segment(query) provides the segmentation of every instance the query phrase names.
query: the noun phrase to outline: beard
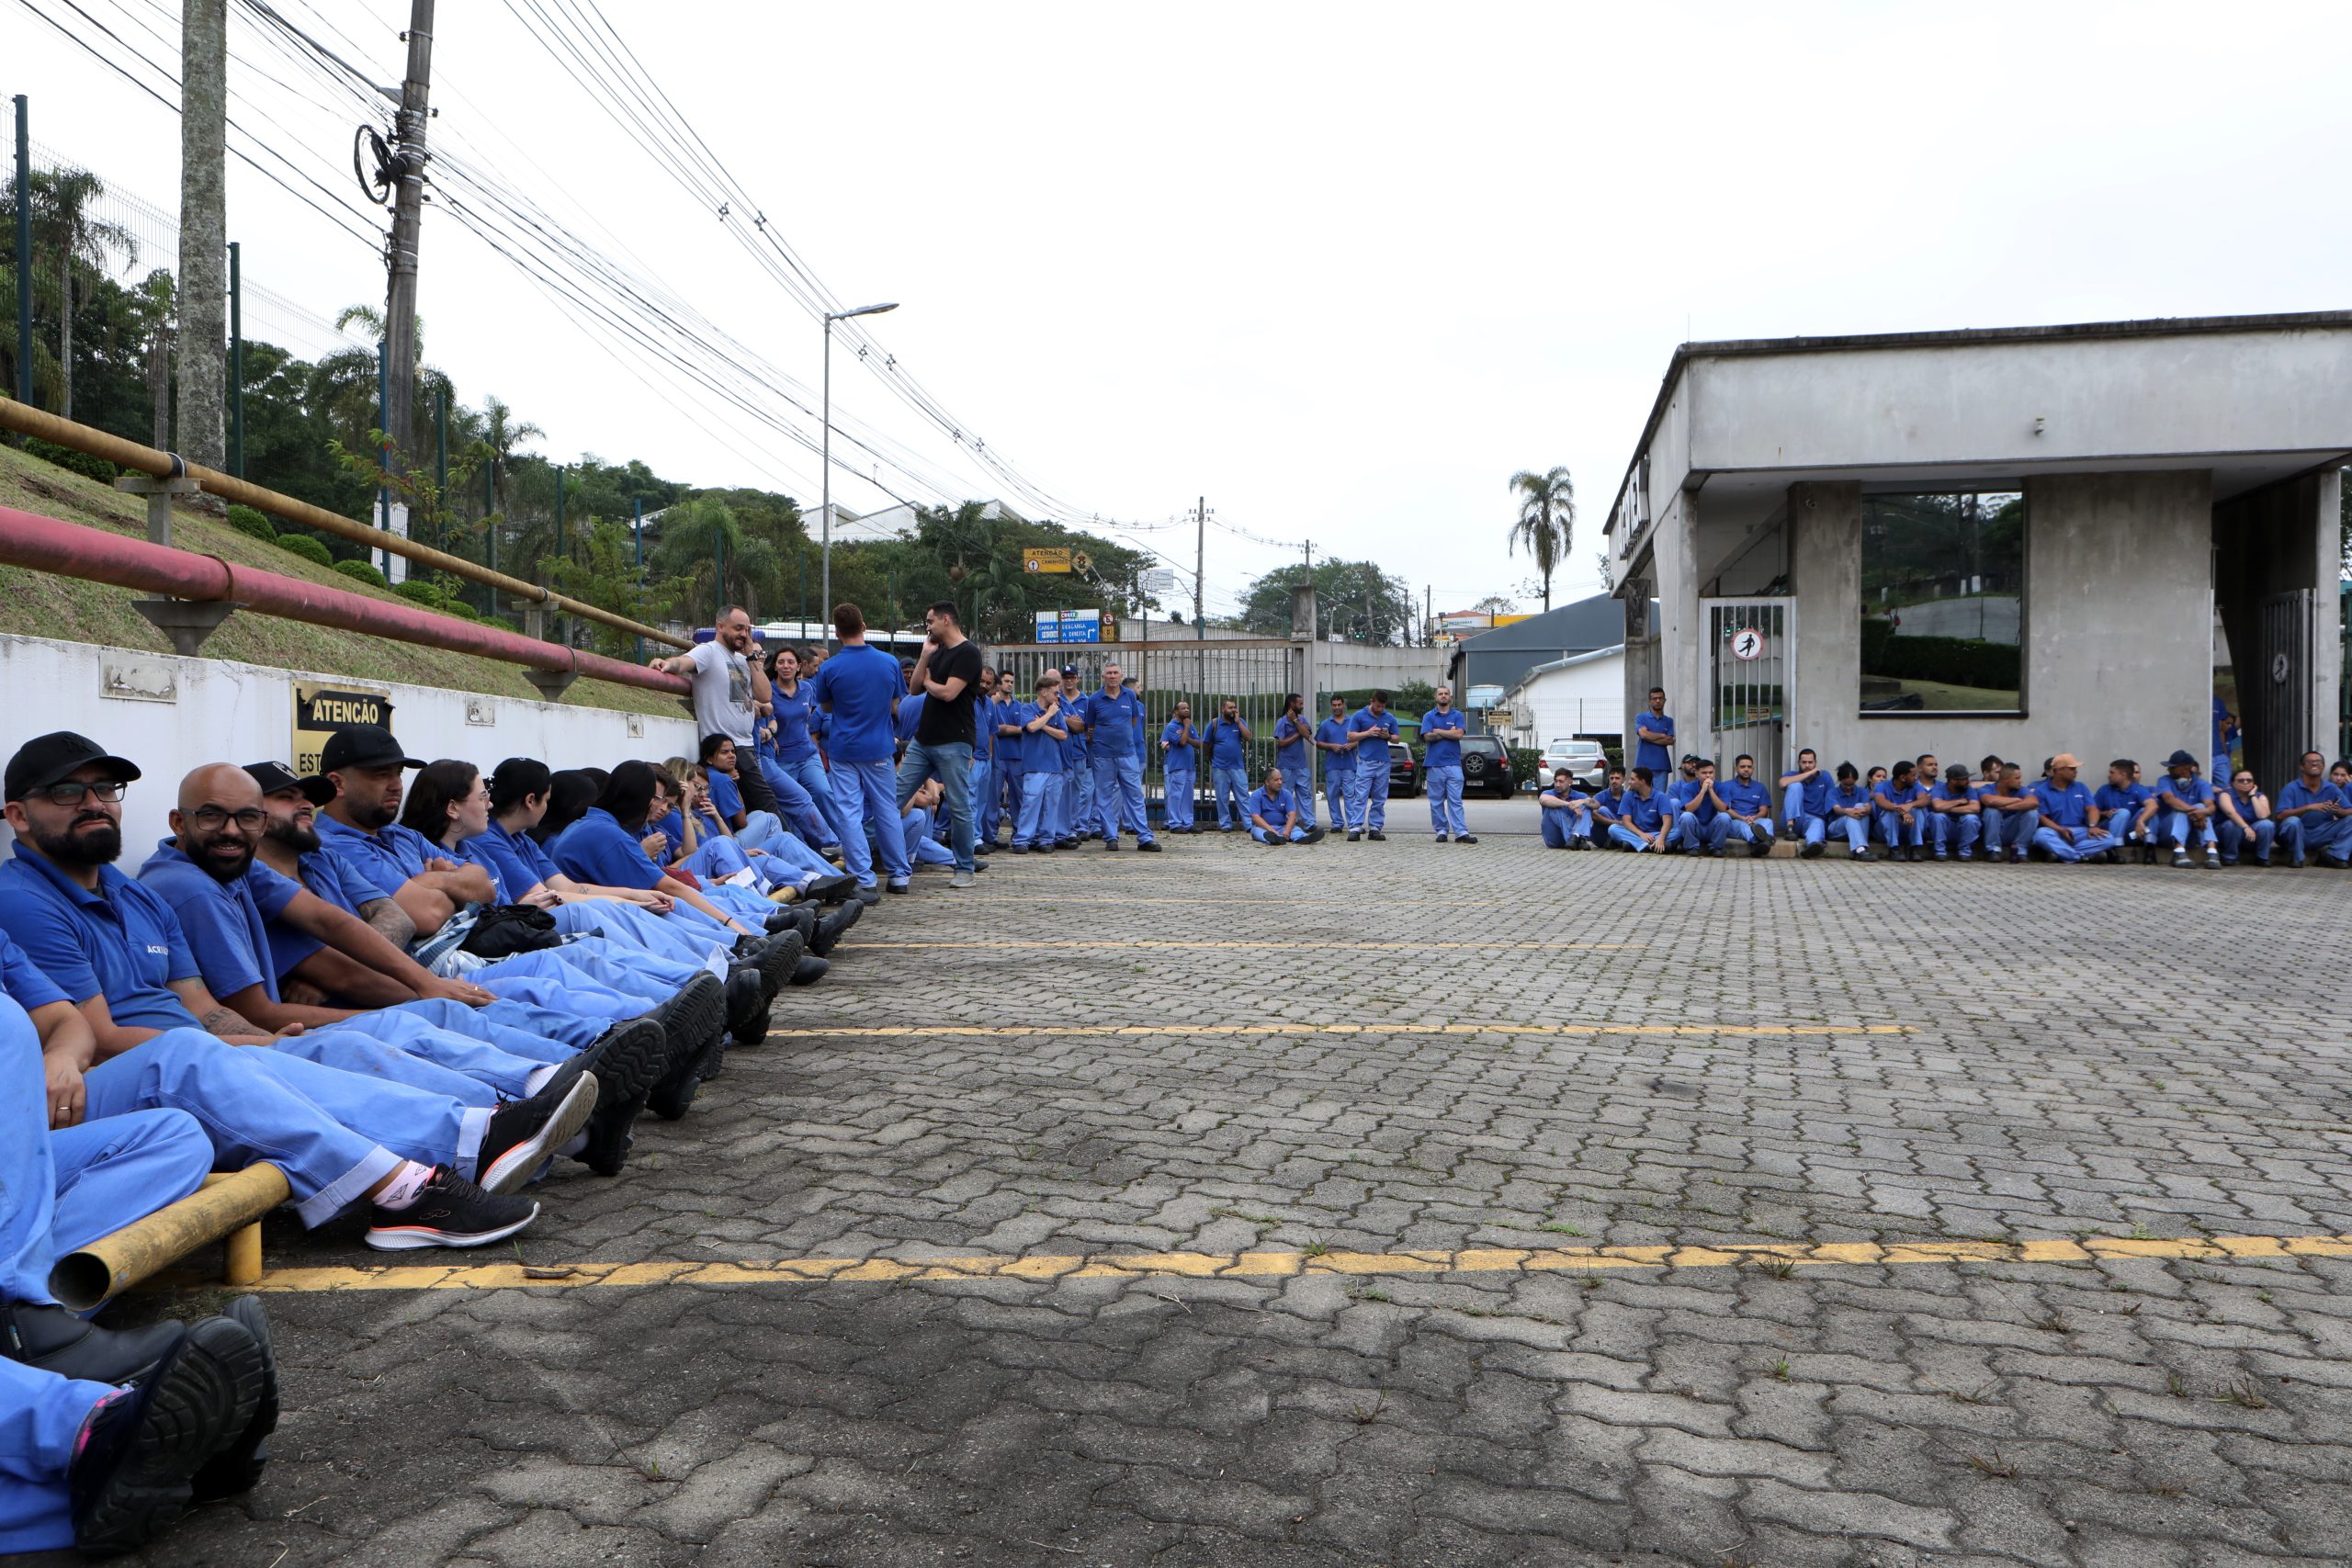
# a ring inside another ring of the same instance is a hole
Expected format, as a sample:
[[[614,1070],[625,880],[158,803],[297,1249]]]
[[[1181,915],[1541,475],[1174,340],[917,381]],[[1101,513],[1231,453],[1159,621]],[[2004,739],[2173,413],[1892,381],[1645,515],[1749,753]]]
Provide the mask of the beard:
[[[227,884],[243,876],[251,868],[255,854],[250,843],[241,846],[242,852],[233,862],[225,862],[212,852],[212,843],[197,843],[191,839],[185,847],[193,862],[217,882]]]
[[[364,807],[355,800],[348,801],[348,810],[353,824],[363,831],[373,833],[392,822],[397,815],[397,800],[388,801],[380,800],[371,807]]]
[[[265,830],[265,838],[272,842],[292,849],[298,853],[310,853],[320,850],[321,841],[311,821],[272,818]]]
[[[37,849],[55,864],[80,867],[95,867],[111,863],[119,858],[122,845],[119,826],[109,819],[79,822],[62,832],[52,832],[32,824],[30,835]]]

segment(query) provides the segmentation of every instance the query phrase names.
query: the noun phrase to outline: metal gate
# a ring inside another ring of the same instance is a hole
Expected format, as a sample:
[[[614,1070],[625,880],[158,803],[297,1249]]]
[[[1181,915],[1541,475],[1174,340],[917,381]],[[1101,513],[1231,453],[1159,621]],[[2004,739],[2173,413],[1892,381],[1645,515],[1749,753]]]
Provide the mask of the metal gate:
[[[985,661],[993,669],[1012,671],[1019,695],[1034,702],[1037,678],[1044,670],[1075,666],[1074,684],[1078,694],[1101,690],[1104,665],[1117,663],[1123,679],[1132,678],[1145,706],[1147,796],[1155,801],[1164,796],[1164,773],[1159,738],[1180,701],[1189,702],[1194,730],[1203,733],[1228,698],[1252,738],[1245,749],[1253,788],[1274,761],[1274,726],[1291,692],[1306,696],[1308,719],[1320,721],[1314,694],[1303,690],[1306,660],[1300,644],[1276,639],[1159,640],[1143,643],[1021,644],[984,648]],[[1204,795],[1211,787],[1207,757],[1201,755],[1195,786]]]
[[[2276,790],[2297,773],[2300,754],[2314,743],[2312,704],[2315,668],[2312,640],[2314,599],[2311,590],[2297,590],[2265,596],[2259,604],[2259,656],[2251,671],[2241,664],[2236,671],[2242,710],[2252,744],[2247,747],[2246,761],[2263,786]]]
[[[1726,773],[1737,754],[1753,755],[1758,777],[1776,781],[1784,768],[1783,743],[1795,682],[1794,636],[1795,604],[1792,598],[1702,599],[1701,609],[1707,633],[1710,724],[1713,756]]]

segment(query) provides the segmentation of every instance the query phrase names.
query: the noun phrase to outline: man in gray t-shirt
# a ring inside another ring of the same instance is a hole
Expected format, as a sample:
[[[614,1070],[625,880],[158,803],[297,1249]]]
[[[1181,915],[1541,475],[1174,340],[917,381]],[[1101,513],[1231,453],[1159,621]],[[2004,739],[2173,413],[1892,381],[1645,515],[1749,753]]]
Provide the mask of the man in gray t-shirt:
[[[650,668],[690,679],[698,739],[713,734],[725,734],[750,756],[753,746],[755,722],[770,709],[770,685],[756,649],[749,615],[741,606],[730,606],[717,618],[713,637],[686,653],[650,660]],[[748,807],[782,814],[761,769],[753,764],[739,770],[738,782]]]

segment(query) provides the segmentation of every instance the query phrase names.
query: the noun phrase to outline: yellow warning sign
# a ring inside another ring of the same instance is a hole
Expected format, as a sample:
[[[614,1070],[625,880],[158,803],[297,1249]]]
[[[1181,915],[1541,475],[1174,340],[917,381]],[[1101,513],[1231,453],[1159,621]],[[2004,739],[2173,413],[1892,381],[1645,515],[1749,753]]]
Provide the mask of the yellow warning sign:
[[[308,777],[319,773],[321,753],[328,739],[339,730],[364,725],[390,727],[391,709],[387,688],[356,685],[312,686],[298,682],[293,686],[292,768],[298,775]]]
[[[1029,573],[1068,573],[1073,570],[1073,554],[1069,547],[1040,547],[1023,550],[1023,570]],[[1078,559],[1079,569],[1083,570],[1084,558],[1081,555]]]

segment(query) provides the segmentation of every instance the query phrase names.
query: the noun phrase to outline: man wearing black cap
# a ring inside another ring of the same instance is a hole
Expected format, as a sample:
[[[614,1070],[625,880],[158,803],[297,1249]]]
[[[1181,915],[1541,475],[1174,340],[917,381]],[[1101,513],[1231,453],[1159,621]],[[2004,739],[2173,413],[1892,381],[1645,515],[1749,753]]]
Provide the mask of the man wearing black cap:
[[[59,1096],[91,1118],[164,1107],[195,1111],[225,1169],[267,1159],[286,1170],[303,1223],[315,1226],[365,1196],[376,1203],[372,1247],[475,1246],[517,1233],[537,1215],[537,1204],[503,1200],[585,1123],[595,1104],[596,1080],[575,1071],[530,1099],[491,1110],[413,1088],[390,1074],[390,1049],[356,1038],[343,1046],[356,1072],[277,1050],[245,1050],[216,1039],[272,1043],[207,994],[169,905],[112,865],[120,853],[119,799],[140,770],[81,736],[61,731],[26,743],[5,769],[6,818],[17,837],[14,856],[0,870],[0,987],[31,1016],[55,1078],[79,1085],[80,1097]],[[457,1172],[461,1165],[479,1172],[480,1188]]]
[[[2192,865],[2188,845],[2192,832],[2203,845],[2207,869],[2219,869],[2222,863],[2218,838],[2218,816],[2213,782],[2204,776],[2197,759],[2185,750],[2177,750],[2166,759],[2167,775],[2157,789],[2157,835],[2159,841],[2169,840],[2173,846],[2171,864],[2181,869]]]
[[[489,874],[478,865],[462,865],[439,854],[425,857],[424,869],[412,874],[393,842],[407,770],[423,768],[425,761],[408,757],[388,728],[379,726],[356,726],[335,732],[322,750],[320,775],[307,786],[320,811],[317,831],[328,851],[352,863],[389,893],[422,936],[432,934],[465,904],[495,902],[495,890]]]

